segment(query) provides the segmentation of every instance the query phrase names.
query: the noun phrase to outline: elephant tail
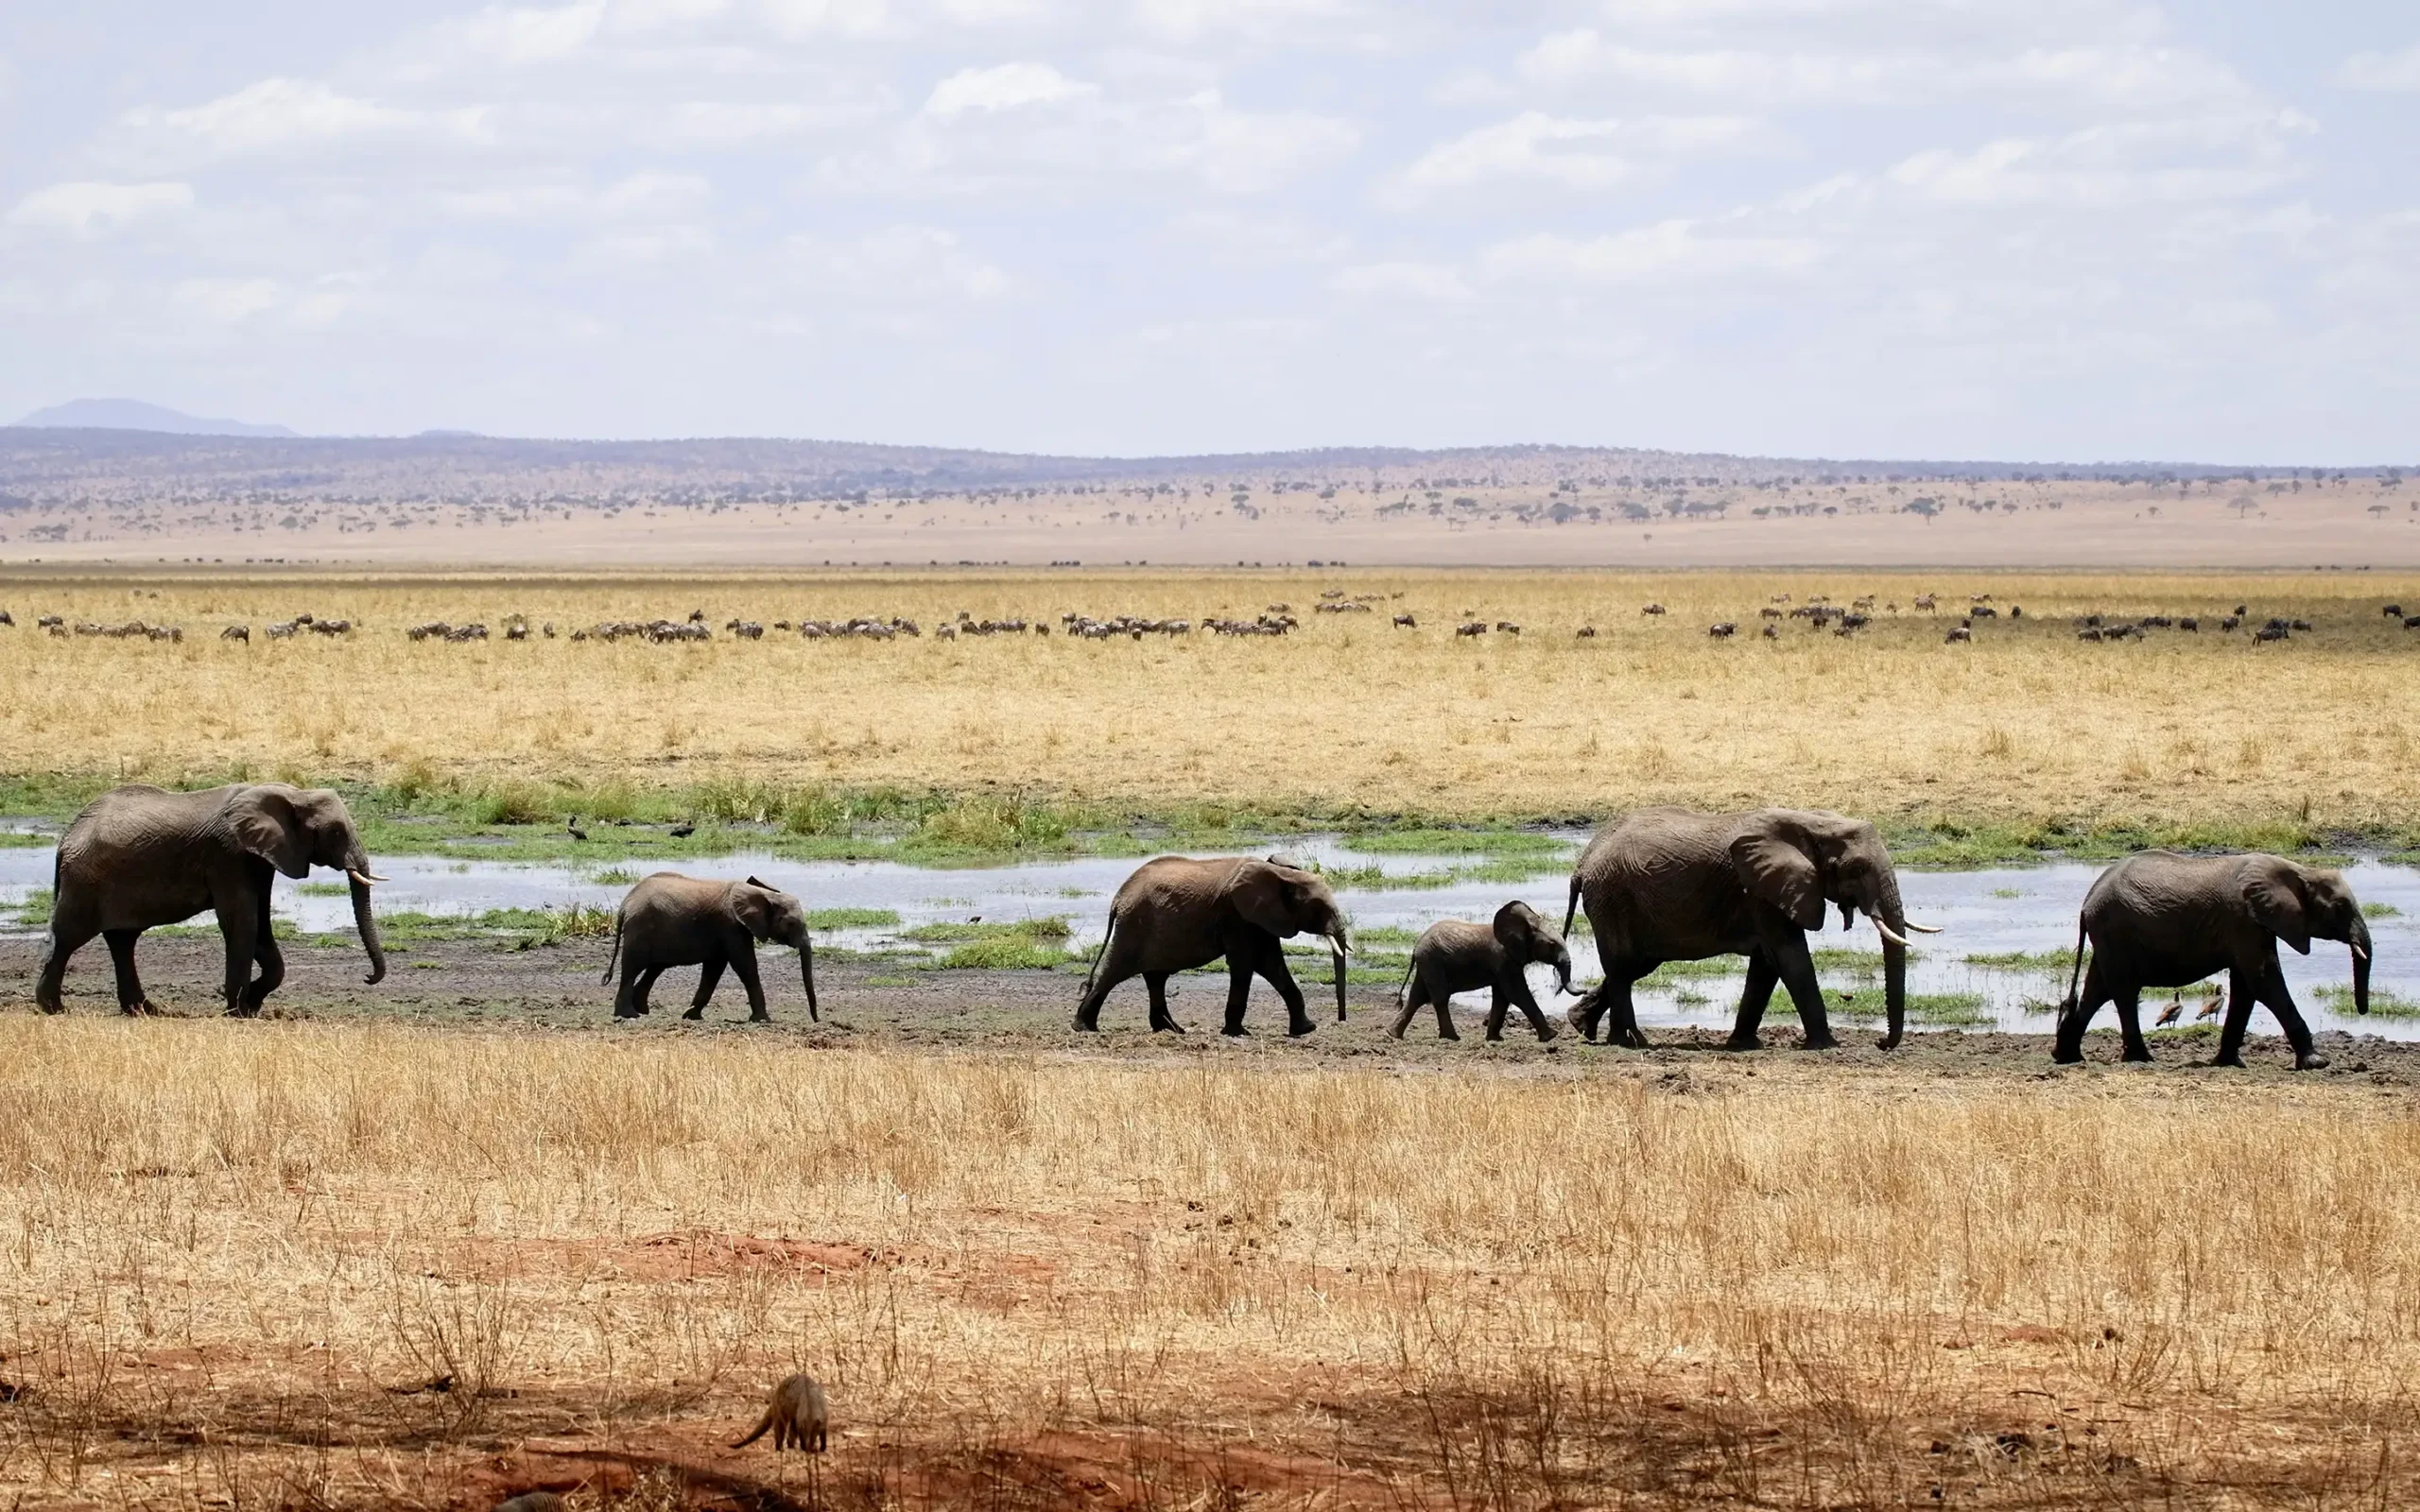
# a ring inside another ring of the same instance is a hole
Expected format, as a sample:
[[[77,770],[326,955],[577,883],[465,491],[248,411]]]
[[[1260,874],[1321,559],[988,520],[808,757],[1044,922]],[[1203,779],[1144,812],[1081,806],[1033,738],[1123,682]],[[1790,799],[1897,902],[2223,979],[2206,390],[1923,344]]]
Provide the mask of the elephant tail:
[[[2083,918],[2080,913],[2078,935],[2069,989],[2061,1006],[2061,1013],[2071,1013],[2077,1005],[2080,978],[2085,952],[2087,931]]]
[[[1418,970],[1416,957],[1408,963],[1406,976],[1398,986],[1396,1000],[1399,1008],[1406,1000],[1409,987]]]
[[[1104,936],[1089,967],[1083,989],[1084,997],[1088,1000],[1101,961],[1104,957],[1117,924],[1117,915],[1113,907],[1104,929]]]
[[[617,912],[614,941],[608,963],[600,979],[600,985],[609,984],[613,981],[616,963],[622,945],[624,918]]]
[[[1569,884],[1569,899],[1562,931],[1564,937],[1568,938],[1581,899],[1582,885],[1581,873],[1576,868]]]

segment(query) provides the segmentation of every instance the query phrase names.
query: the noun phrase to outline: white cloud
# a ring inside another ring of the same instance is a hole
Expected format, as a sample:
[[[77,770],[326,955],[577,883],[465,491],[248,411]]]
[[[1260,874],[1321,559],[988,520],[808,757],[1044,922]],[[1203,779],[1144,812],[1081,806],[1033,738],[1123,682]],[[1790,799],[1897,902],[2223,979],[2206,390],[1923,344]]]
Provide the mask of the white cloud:
[[[2005,48],[1926,49],[1882,44],[1848,50],[1756,46],[1650,48],[1581,27],[1548,35],[1518,59],[1520,75],[1542,87],[1579,88],[1615,82],[1764,107],[1827,105],[1884,106],[1959,100],[1981,93],[1997,98],[2090,100],[2136,112],[2186,104],[2246,102],[2254,94],[2234,70],[2220,60],[2185,50],[2098,42]]]
[[[116,228],[144,217],[191,209],[196,199],[190,186],[184,182],[156,181],[126,184],[97,181],[75,181],[54,184],[26,195],[8,214],[9,224],[69,231],[81,234]]]
[[[270,279],[195,278],[179,281],[171,291],[174,302],[209,324],[235,325],[277,307],[282,298],[280,285]]]
[[[2283,141],[2312,129],[2308,119],[2290,111],[2257,118],[2091,128],[2054,142],[2004,138],[1965,153],[1935,148],[1905,158],[1886,174],[1887,182],[1937,204],[1994,208],[2049,207],[2102,210],[2248,198],[2277,186],[2295,176]],[[2222,161],[2188,161],[2217,153]]]
[[[1355,298],[1428,304],[1461,303],[1471,299],[1473,292],[1461,272],[1450,266],[1429,263],[1396,261],[1359,266],[1340,270],[1330,281],[1330,288]]]
[[[700,213],[711,198],[711,184],[700,176],[649,171],[633,174],[599,190],[562,183],[497,184],[444,195],[439,203],[450,214],[471,219],[546,221],[688,218]]]
[[[129,113],[126,123],[138,129],[164,131],[219,156],[283,153],[358,146],[381,139],[428,146],[443,142],[472,145],[487,138],[486,111],[476,107],[427,112],[391,107],[363,97],[342,94],[321,82],[273,77],[199,106],[170,111],[140,110]]]
[[[1225,209],[1189,210],[1169,219],[1168,232],[1184,249],[1231,266],[1256,266],[1335,264],[1349,255],[1352,245],[1350,237],[1296,217],[1250,215]]]
[[[1531,111],[1432,148],[1410,165],[1382,194],[1383,200],[1401,209],[1423,202],[1438,194],[1505,181],[1529,180],[1573,192],[1601,191],[1628,183],[1656,170],[1672,155],[1736,144],[1753,133],[1756,123],[1738,116],[1659,117],[1635,122],[1560,118]]]
[[[1510,239],[1488,248],[1478,259],[1481,274],[1493,284],[1575,287],[1699,283],[1744,278],[1761,280],[1803,274],[1822,260],[1823,249],[1811,239],[1724,231],[1709,234],[1700,222],[1678,218],[1592,239],[1543,233]]]
[[[1017,284],[1008,273],[964,249],[953,232],[926,226],[894,226],[849,240],[794,236],[786,244],[786,265],[813,292],[888,303],[922,303],[938,300],[969,304],[999,301],[1013,292]]]
[[[2377,92],[2420,92],[2420,43],[2396,52],[2389,53],[2372,51],[2356,54],[2346,59],[2337,72],[2338,81],[2349,88]]]
[[[1060,104],[1097,95],[1097,86],[1073,81],[1046,63],[1015,61],[986,68],[967,68],[950,76],[936,85],[923,109],[926,115],[946,121],[972,112],[998,112],[1029,106]]]
[[[581,246],[574,262],[588,268],[653,267],[677,261],[696,261],[710,258],[718,245],[711,230],[695,224],[666,224],[611,230],[595,236]]]

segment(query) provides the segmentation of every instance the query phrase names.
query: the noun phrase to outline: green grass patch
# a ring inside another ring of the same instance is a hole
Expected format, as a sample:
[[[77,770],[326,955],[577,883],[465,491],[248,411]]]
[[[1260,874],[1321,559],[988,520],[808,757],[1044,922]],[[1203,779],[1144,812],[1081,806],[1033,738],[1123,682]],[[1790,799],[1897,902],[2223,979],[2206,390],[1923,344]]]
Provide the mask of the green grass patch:
[[[1385,855],[1420,854],[1514,857],[1561,865],[1577,853],[1575,848],[1566,841],[1551,835],[1522,830],[1406,827],[1381,830],[1350,828],[1340,837],[1344,848],[1360,853]]]
[[[295,885],[293,891],[300,896],[329,897],[340,897],[349,895],[350,884],[322,882],[303,882]]]
[[[874,928],[892,928],[901,924],[901,916],[893,910],[858,907],[834,907],[810,911],[805,918],[810,930],[831,930]]]
[[[938,962],[940,970],[1048,970],[1082,961],[1084,957],[1054,945],[1023,935],[1006,935],[958,945]]]
[[[1810,951],[1814,966],[1819,975],[1842,972],[1879,979],[1883,972],[1884,958],[1880,953],[1843,947],[1824,947]],[[1907,954],[1908,961],[1912,962],[1922,958],[1922,953],[1910,949]]]
[[[1905,1001],[1906,1017],[1911,1022],[1939,1025],[1976,1025],[1994,1022],[1981,993],[1953,993],[1909,994]]]
[[[58,836],[50,833],[21,830],[0,830],[0,848],[12,848],[34,849],[48,847],[56,843]]]
[[[22,901],[9,907],[14,924],[27,928],[46,926],[53,917],[54,896],[51,888],[31,889]]]
[[[2370,994],[2370,1018],[2399,1019],[2420,1018],[2420,1002],[2374,987]],[[2352,989],[2349,984],[2331,984],[2318,988],[2313,995],[2319,1005],[2334,1014],[2349,1018],[2358,1018],[2354,1009]]]
[[[2384,902],[2368,902],[2360,905],[2360,911],[2366,919],[2389,919],[2400,917],[2402,911],[2395,905]]]
[[[912,976],[903,975],[873,975],[866,978],[864,984],[869,987],[889,988],[903,988],[919,986],[918,979]]]
[[[2067,971],[2073,964],[2073,953],[2069,951],[1969,953],[1962,958],[1965,964],[1983,970],[2005,973],[2023,974]]]
[[[1635,984],[1635,988],[1652,990],[1664,988],[1678,981],[1744,975],[1747,962],[1745,957],[1733,955],[1718,955],[1701,959],[1667,961]]]

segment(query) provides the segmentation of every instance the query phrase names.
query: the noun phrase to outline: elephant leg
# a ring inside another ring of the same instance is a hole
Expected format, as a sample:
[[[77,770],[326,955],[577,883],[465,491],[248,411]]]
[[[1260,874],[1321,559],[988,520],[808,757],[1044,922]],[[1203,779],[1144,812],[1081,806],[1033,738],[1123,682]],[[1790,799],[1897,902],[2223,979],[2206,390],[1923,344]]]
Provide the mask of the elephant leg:
[[[1551,1041],[1556,1036],[1556,1032],[1545,1015],[1524,979],[1516,977],[1508,986],[1508,994],[1512,1004],[1520,1008],[1540,1042]]]
[[[121,1012],[130,1015],[138,1015],[154,1011],[143,989],[135,964],[134,950],[140,930],[123,929],[107,931],[104,936],[112,955]]]
[[[693,996],[692,1005],[683,1015],[683,1019],[695,1021],[701,1018],[703,1008],[711,999],[719,983],[727,963],[726,957],[717,955],[710,958],[702,964],[698,987]]]
[[[1410,974],[1398,1013],[1387,1031],[1390,1038],[1400,1040],[1404,1038],[1409,1024],[1427,1001],[1423,975],[1416,968]],[[1441,1037],[1444,1032],[1444,1024],[1441,1022]]]
[[[100,932],[96,923],[80,917],[84,911],[78,909],[74,918],[63,908],[55,914],[48,947],[37,984],[35,998],[37,1007],[45,1014],[64,1012],[63,983],[65,970],[74,954]]]
[[[1433,985],[1428,990],[1427,1001],[1434,1010],[1440,1039],[1459,1042],[1460,1035],[1453,1019],[1451,1004],[1452,993]]]
[[[1600,1023],[1606,1024],[1605,1042],[1610,1045],[1642,1049],[1650,1046],[1636,1021],[1633,987],[1637,980],[1652,972],[1661,962],[1651,961],[1643,963],[1616,961],[1607,963],[1605,978],[1580,1000],[1566,1015],[1566,1022],[1580,1029],[1586,1042],[1596,1043]]]
[[[1761,1048],[1759,1029],[1779,974],[1770,955],[1761,949],[1750,954],[1743,991],[1738,1006],[1734,1030],[1724,1048],[1742,1051]]]
[[[1775,945],[1767,944],[1781,983],[1788,989],[1802,1023],[1805,1048],[1811,1050],[1834,1049],[1837,1043],[1828,1026],[1828,1018],[1804,933],[1792,926]]]
[[[2079,1063],[2083,1059],[2083,1040],[2090,1022],[2101,1006],[2115,999],[2103,971],[2100,952],[2096,951],[2085,966],[2082,986],[2072,1009],[2062,1015],[2054,1040],[2053,1061],[2064,1064]]]
[[[1494,984],[1491,988],[1490,1009],[1485,1023],[1485,1040],[1492,1042],[1500,1041],[1502,1038],[1502,1029],[1510,1009],[1510,1001],[1502,984]]]
[[[1230,1037],[1245,1035],[1244,1019],[1254,966],[1247,946],[1239,942],[1228,954],[1230,989],[1221,1033]]]
[[[2270,1008],[2284,1032],[2294,1054],[2296,1071],[2325,1069],[2329,1063],[2326,1057],[2316,1053],[2312,1036],[2291,995],[2279,969],[2272,963],[2259,997]]]
[[[258,1014],[268,997],[281,984],[285,975],[285,966],[280,949],[275,939],[270,913],[268,889],[265,885],[261,889],[256,919],[256,938],[254,957],[260,968],[260,974],[246,988],[245,1000],[248,1014]]]
[[[2140,991],[2136,984],[2127,983],[2117,989],[2114,995],[2124,1046],[2122,1060],[2129,1062],[2150,1063],[2153,1057],[2142,1030],[2139,1012]]]
[[[1141,972],[1135,951],[1113,919],[1110,939],[1101,957],[1097,963],[1087,990],[1080,1002],[1072,1026],[1080,1032],[1097,1032],[1099,1012],[1111,991],[1124,981]]]
[[[1171,973],[1165,971],[1143,972],[1150,1004],[1150,1028],[1154,1032],[1165,1030],[1179,1034],[1185,1033],[1184,1027],[1175,1021],[1167,1006],[1166,987]]]
[[[750,1005],[750,1022],[771,1022],[752,944],[751,940],[734,951],[730,957],[731,969],[738,978],[747,995]]]
[[[626,954],[621,961],[620,977],[614,1000],[614,1014],[616,1019],[636,1016],[646,1010],[640,1005],[636,984],[646,969],[634,954]]]
[[[1314,1032],[1316,1025],[1306,1013],[1304,995],[1286,962],[1282,945],[1272,936],[1263,949],[1258,971],[1279,993],[1288,1012],[1288,1035],[1297,1039]]]
[[[257,1010],[257,1004],[248,1001],[248,988],[258,949],[259,905],[245,898],[222,898],[217,910],[226,950],[226,967],[224,988],[227,1013],[232,1016],[249,1016]]]
[[[649,964],[639,971],[631,988],[630,1016],[644,1016],[651,1011],[648,996],[654,984],[666,969],[663,965]]]

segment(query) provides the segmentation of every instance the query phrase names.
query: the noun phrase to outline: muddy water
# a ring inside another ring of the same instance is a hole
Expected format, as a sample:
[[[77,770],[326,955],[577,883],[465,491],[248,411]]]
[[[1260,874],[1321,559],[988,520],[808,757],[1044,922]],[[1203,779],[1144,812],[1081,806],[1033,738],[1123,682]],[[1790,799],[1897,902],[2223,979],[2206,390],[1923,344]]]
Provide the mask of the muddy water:
[[[1910,916],[1945,931],[1919,940],[1908,989],[1969,1026],[2047,1031],[2049,1005],[2063,995],[2079,904],[2100,865],[2060,864],[1980,870],[1900,872]],[[859,951],[913,950],[899,932],[925,923],[1065,919],[1072,948],[1088,950],[1099,940],[1109,897],[1136,863],[1127,859],[1083,859],[941,870],[887,863],[795,862],[743,852],[691,867],[696,875],[755,876],[803,897],[811,908],[861,907],[896,913],[900,925],[824,932],[820,941]],[[1338,889],[1358,930],[1418,930],[1441,918],[1484,919],[1515,896],[1560,922],[1568,895],[1563,862],[1518,885],[1461,876],[1476,858],[1447,855],[1366,855],[1330,838],[1288,842],[1283,853],[1333,869],[1381,868],[1384,883],[1364,878]],[[378,889],[381,909],[474,915],[491,909],[616,904],[632,878],[591,866],[510,864],[387,856],[378,865],[392,880]],[[2420,868],[2363,861],[2346,871],[2363,902],[2396,911],[2372,919],[2376,948],[2374,1000],[2420,1007]],[[2353,1016],[2337,992],[2350,982],[2344,948],[2317,942],[2308,957],[2284,954],[2287,977],[2312,1025],[2420,1040],[2420,1017]],[[1640,1019],[1651,1024],[1728,1025],[1742,982],[1734,960],[1717,974],[1661,973],[1640,987]],[[1836,1015],[1854,1021],[1880,1013],[1878,940],[1868,924],[1842,933],[1835,916],[1814,945],[1859,952],[1865,960],[1826,960],[1820,974]],[[350,929],[350,904],[332,874],[315,875],[312,894],[280,883],[274,912],[293,928],[314,932]],[[0,847],[0,909],[51,883],[51,850]],[[2022,954],[2062,956],[2055,967],[1978,964],[1969,957]],[[1598,970],[1592,944],[1584,935],[1572,942],[1577,981],[1592,981]],[[1324,953],[1304,963],[1298,974],[1324,978]],[[1543,971],[1532,981],[1551,1013],[1550,983]],[[1777,994],[1771,1022],[1789,1019],[1786,994]],[[2205,994],[2186,991],[2186,1022]],[[1404,944],[1374,941],[1373,948],[1400,957]],[[2255,1018],[2256,1033],[2273,1031],[2265,1012]],[[2145,1005],[2148,1015],[2166,1005],[2166,995]],[[1582,835],[1560,836],[1575,853]]]

